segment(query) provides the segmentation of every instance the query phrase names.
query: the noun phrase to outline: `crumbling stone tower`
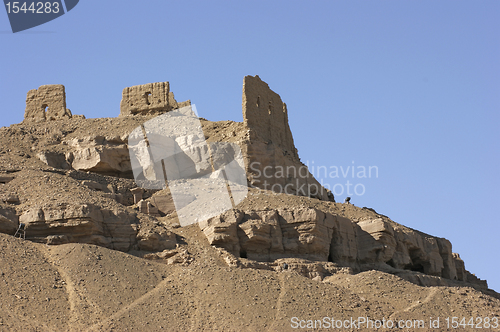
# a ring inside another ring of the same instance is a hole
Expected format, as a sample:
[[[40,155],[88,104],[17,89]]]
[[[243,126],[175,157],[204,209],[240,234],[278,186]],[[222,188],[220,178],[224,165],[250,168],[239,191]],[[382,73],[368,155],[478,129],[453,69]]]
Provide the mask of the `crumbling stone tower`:
[[[28,91],[26,101],[26,106],[24,120],[27,121],[37,121],[54,120],[62,118],[71,118],[72,116],[71,111],[66,108],[66,98],[64,85],[57,84],[59,85],[45,85],[38,87],[40,88]]]
[[[190,100],[179,103],[175,100],[174,95],[169,89],[169,82],[159,82],[155,83],[152,83],[123,88],[122,97],[120,108],[120,116],[124,116],[140,114],[161,113],[168,112],[168,111],[190,105]]]
[[[333,194],[319,183],[309,171],[306,165],[301,162],[296,149],[288,122],[288,113],[286,105],[278,94],[271,90],[268,84],[261,80],[259,76],[245,76],[243,82],[242,106],[244,123],[249,135],[249,139],[242,142],[242,150],[245,162],[246,172],[250,186],[270,190],[277,192],[317,198],[323,200],[334,200]]]
[[[263,139],[279,148],[283,150],[283,153],[295,161],[299,161],[298,151],[295,147],[288,121],[288,114],[286,105],[282,100],[279,95],[270,89],[267,83],[263,82],[257,74],[256,76],[245,76],[243,83],[243,93],[242,104],[244,124],[250,129],[251,134],[256,133]]]

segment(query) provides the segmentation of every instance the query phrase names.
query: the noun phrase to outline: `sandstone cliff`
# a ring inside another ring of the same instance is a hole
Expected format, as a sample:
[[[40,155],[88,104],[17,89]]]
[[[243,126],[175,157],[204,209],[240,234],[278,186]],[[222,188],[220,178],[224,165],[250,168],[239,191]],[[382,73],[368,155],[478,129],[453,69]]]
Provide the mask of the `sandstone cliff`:
[[[446,280],[470,281],[481,287],[487,287],[486,283],[478,280],[464,268],[463,262],[458,255],[452,253],[451,244],[448,240],[431,236],[408,228],[398,224],[386,217],[366,209],[351,207],[352,215],[366,214],[357,223],[339,214],[340,206],[329,207],[322,205],[315,207],[307,207],[299,203],[294,204],[294,199],[287,198],[287,204],[277,204],[280,208],[260,210],[235,209],[218,216],[199,223],[199,226],[211,244],[224,249],[236,258],[244,258],[255,261],[271,263],[284,258],[301,258],[309,261],[332,262],[337,266],[350,268],[355,272],[374,269],[390,272],[415,282],[415,272],[431,276],[442,277],[440,284],[447,284]],[[421,278],[417,283],[425,284],[432,279]],[[332,273],[322,273],[322,278]]]

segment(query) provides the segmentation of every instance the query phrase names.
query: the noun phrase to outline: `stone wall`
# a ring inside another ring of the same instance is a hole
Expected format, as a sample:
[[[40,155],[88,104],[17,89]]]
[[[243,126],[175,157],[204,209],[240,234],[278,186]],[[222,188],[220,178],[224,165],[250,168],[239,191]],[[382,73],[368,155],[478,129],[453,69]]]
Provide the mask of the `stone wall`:
[[[159,82],[155,83],[152,83],[123,88],[122,97],[120,108],[120,116],[125,116],[138,114],[159,113],[163,113],[175,109],[190,105],[190,100],[179,103],[175,100],[173,92],[170,91],[169,82]]]
[[[71,111],[66,108],[66,98],[64,85],[44,85],[36,89],[30,90],[27,94],[24,121],[37,121],[54,120],[64,118],[71,118],[72,116]]]

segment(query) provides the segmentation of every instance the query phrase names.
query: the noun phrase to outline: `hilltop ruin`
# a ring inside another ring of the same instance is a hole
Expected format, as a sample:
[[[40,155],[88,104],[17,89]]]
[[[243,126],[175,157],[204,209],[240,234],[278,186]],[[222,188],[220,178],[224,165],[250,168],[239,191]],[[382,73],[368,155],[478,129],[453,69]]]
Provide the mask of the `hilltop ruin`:
[[[293,260],[290,267],[306,277],[323,279],[341,271],[353,273],[371,269],[388,272],[421,285],[450,285],[456,282],[465,282],[481,289],[487,289],[486,283],[467,271],[458,254],[453,253],[449,240],[410,229],[370,209],[335,202],[332,194],[321,186],[309,172],[296,172],[307,168],[300,160],[288,122],[288,109],[278,94],[257,76],[246,76],[243,81],[242,102],[243,122],[201,120],[204,138],[209,143],[217,142],[237,144],[241,147],[247,179],[249,194],[240,204],[218,216],[199,222],[198,230],[219,253],[229,266],[279,270],[281,262]],[[5,128],[0,136],[0,232],[12,235],[20,223],[26,224],[26,239],[47,244],[88,243],[126,252],[147,251],[150,259],[164,259],[179,243],[174,232],[179,224],[169,188],[158,190],[138,188],[133,178],[127,136],[146,121],[177,108],[190,105],[190,101],[177,103],[167,81],[124,88],[122,96],[120,113],[116,118],[92,119],[72,115],[66,107],[64,85],[47,85],[28,92],[24,122]],[[203,146],[195,146],[187,156],[207,156]],[[181,203],[188,208],[194,198],[186,194]],[[183,253],[181,262],[188,264],[190,258]]]

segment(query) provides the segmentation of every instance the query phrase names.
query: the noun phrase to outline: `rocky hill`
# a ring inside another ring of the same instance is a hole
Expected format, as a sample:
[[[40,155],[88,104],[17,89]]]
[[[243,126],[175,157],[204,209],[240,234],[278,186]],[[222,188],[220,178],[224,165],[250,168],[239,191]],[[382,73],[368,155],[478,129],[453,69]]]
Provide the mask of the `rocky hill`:
[[[0,330],[155,330],[286,331],[328,317],[340,320],[361,317],[392,321],[423,320],[430,329],[430,318],[440,317],[440,330],[446,330],[445,317],[500,319],[500,296],[466,269],[458,254],[453,253],[450,241],[408,228],[369,208],[336,202],[331,192],[321,186],[301,162],[290,131],[286,104],[257,76],[246,76],[243,87],[243,123],[229,121],[211,122],[201,118],[202,138],[188,134],[171,140],[180,152],[157,161],[151,153],[156,148],[145,123],[178,109],[191,109],[190,102],[176,102],[168,82],[129,87],[123,90],[120,115],[115,118],[87,119],[81,115],[73,115],[66,105],[64,85],[48,85],[28,92],[24,122],[0,129],[0,254],[0,294],[1,298]],[[228,184],[231,205],[219,213],[192,224],[182,224],[181,213],[200,214],[199,200],[212,206],[219,197],[202,186],[188,194],[180,195],[167,175],[161,187],[143,186],[137,175],[149,181],[158,169],[175,168],[181,185],[202,179],[216,184],[221,177],[231,180],[230,164],[246,173],[244,196]],[[138,169],[130,155],[138,145],[130,140],[131,133],[142,129],[145,134],[145,148],[137,160],[151,157],[149,168]],[[22,223],[26,240],[14,235]],[[218,174],[216,165],[227,172]],[[182,167],[187,159],[192,167]]]

